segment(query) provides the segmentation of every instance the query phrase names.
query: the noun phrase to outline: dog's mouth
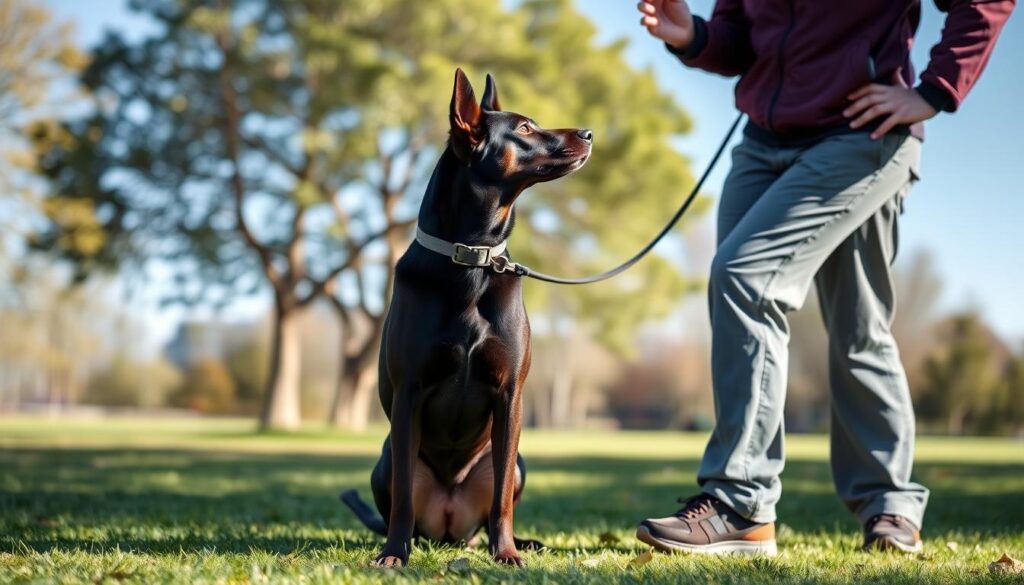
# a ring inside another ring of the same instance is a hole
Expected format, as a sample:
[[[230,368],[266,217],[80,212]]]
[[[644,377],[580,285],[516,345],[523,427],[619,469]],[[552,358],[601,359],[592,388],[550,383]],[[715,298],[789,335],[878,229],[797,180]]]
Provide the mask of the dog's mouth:
[[[543,175],[550,174],[565,175],[576,171],[583,167],[590,157],[590,151],[582,154],[570,154],[561,160],[553,161],[539,167],[538,172]]]
[[[583,167],[589,159],[590,154],[591,153],[587,152],[577,159],[573,161],[569,164],[569,171],[573,172]]]

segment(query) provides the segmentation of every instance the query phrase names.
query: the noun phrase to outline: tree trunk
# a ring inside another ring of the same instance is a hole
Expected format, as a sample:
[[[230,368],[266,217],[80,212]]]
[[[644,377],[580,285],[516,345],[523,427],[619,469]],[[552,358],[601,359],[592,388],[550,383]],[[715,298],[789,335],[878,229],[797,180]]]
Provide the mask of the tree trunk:
[[[343,357],[343,359],[339,360],[340,364],[332,403],[328,413],[328,426],[334,428],[344,428],[348,417],[348,403],[354,394],[357,381],[352,374],[353,369],[350,364],[351,360],[347,357]]]
[[[964,422],[967,412],[967,408],[964,406],[957,406],[952,409],[949,415],[947,423],[947,433],[952,436],[960,436],[964,434]]]
[[[267,379],[260,425],[261,430],[295,430],[301,425],[300,402],[300,383],[301,351],[298,312],[294,310],[286,310],[277,305],[275,309],[271,350],[270,371]]]
[[[334,427],[355,431],[365,430],[369,421],[374,395],[373,390],[377,387],[378,375],[375,360],[370,359],[361,364],[356,360],[345,360],[345,369],[340,374],[331,413],[329,424]]]
[[[570,424],[573,383],[573,374],[570,362],[567,350],[554,373],[551,388],[551,424],[552,428],[564,429],[569,428]]]

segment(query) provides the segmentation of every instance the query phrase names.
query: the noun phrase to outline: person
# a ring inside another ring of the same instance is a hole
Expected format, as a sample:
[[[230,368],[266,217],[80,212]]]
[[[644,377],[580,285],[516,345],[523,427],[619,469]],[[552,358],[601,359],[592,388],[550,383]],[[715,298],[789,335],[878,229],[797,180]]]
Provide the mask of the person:
[[[717,250],[709,272],[709,301],[712,329],[712,377],[716,422],[698,472],[699,494],[682,501],[682,508],[668,517],[645,519],[637,529],[638,538],[659,549],[705,553],[775,553],[774,525],[784,462],[783,410],[787,379],[788,312],[800,308],[813,284],[829,334],[831,467],[835,487],[842,501],[863,526],[865,549],[921,550],[920,530],[930,492],[911,478],[914,444],[914,415],[907,381],[890,327],[895,307],[891,267],[897,250],[897,225],[904,198],[918,177],[923,122],[941,112],[955,112],[977,80],[1015,3],[1011,0],[936,0],[946,15],[943,33],[915,87],[910,52],[922,10],[919,0],[868,0],[836,3],[805,0],[718,0],[709,20],[694,16],[684,0],[640,0],[641,24],[685,65],[726,76],[738,76],[735,105],[748,116],[741,143],[732,151],[732,167],[723,186],[717,219]]]

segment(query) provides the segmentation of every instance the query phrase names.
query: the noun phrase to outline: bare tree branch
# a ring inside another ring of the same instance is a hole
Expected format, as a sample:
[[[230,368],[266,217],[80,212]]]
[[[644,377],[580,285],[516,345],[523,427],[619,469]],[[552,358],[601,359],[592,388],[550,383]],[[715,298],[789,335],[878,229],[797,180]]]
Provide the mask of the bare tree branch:
[[[243,135],[242,140],[249,146],[259,151],[276,163],[283,167],[290,173],[298,178],[303,178],[303,169],[294,165],[282,154],[278,152],[271,146],[260,136],[253,136]]]
[[[393,232],[407,229],[416,223],[415,219],[404,220],[392,222],[383,229],[369,236],[357,245],[350,246],[346,260],[334,268],[321,280],[311,279],[313,287],[309,294],[298,302],[302,305],[310,304],[317,296],[326,292],[328,284],[336,278],[343,272],[356,266],[361,259],[362,253],[368,245]]]
[[[231,83],[230,66],[232,60],[227,37],[228,32],[224,31],[217,35],[217,43],[223,55],[223,64],[219,72],[220,89],[225,108],[224,126],[227,154],[233,165],[233,173],[230,181],[235,201],[235,217],[238,230],[247,244],[257,252],[264,271],[275,289],[281,289],[280,275],[273,265],[270,249],[263,245],[254,235],[248,225],[243,213],[245,194],[245,189],[240,167],[239,122],[239,113],[237,103],[237,95]]]

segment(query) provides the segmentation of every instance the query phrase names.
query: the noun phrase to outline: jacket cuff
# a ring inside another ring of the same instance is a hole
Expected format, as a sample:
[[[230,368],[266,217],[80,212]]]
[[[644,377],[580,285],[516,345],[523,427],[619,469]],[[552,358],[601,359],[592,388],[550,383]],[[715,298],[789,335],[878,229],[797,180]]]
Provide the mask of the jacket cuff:
[[[937,86],[927,82],[922,82],[914,89],[928,104],[938,112],[953,112],[956,108],[956,104],[954,99],[943,89]]]
[[[665,46],[668,51],[683,60],[694,58],[706,47],[708,38],[706,21],[702,18],[698,16],[693,16],[694,32],[694,37],[691,43],[685,47],[679,48],[672,46],[665,42]]]

